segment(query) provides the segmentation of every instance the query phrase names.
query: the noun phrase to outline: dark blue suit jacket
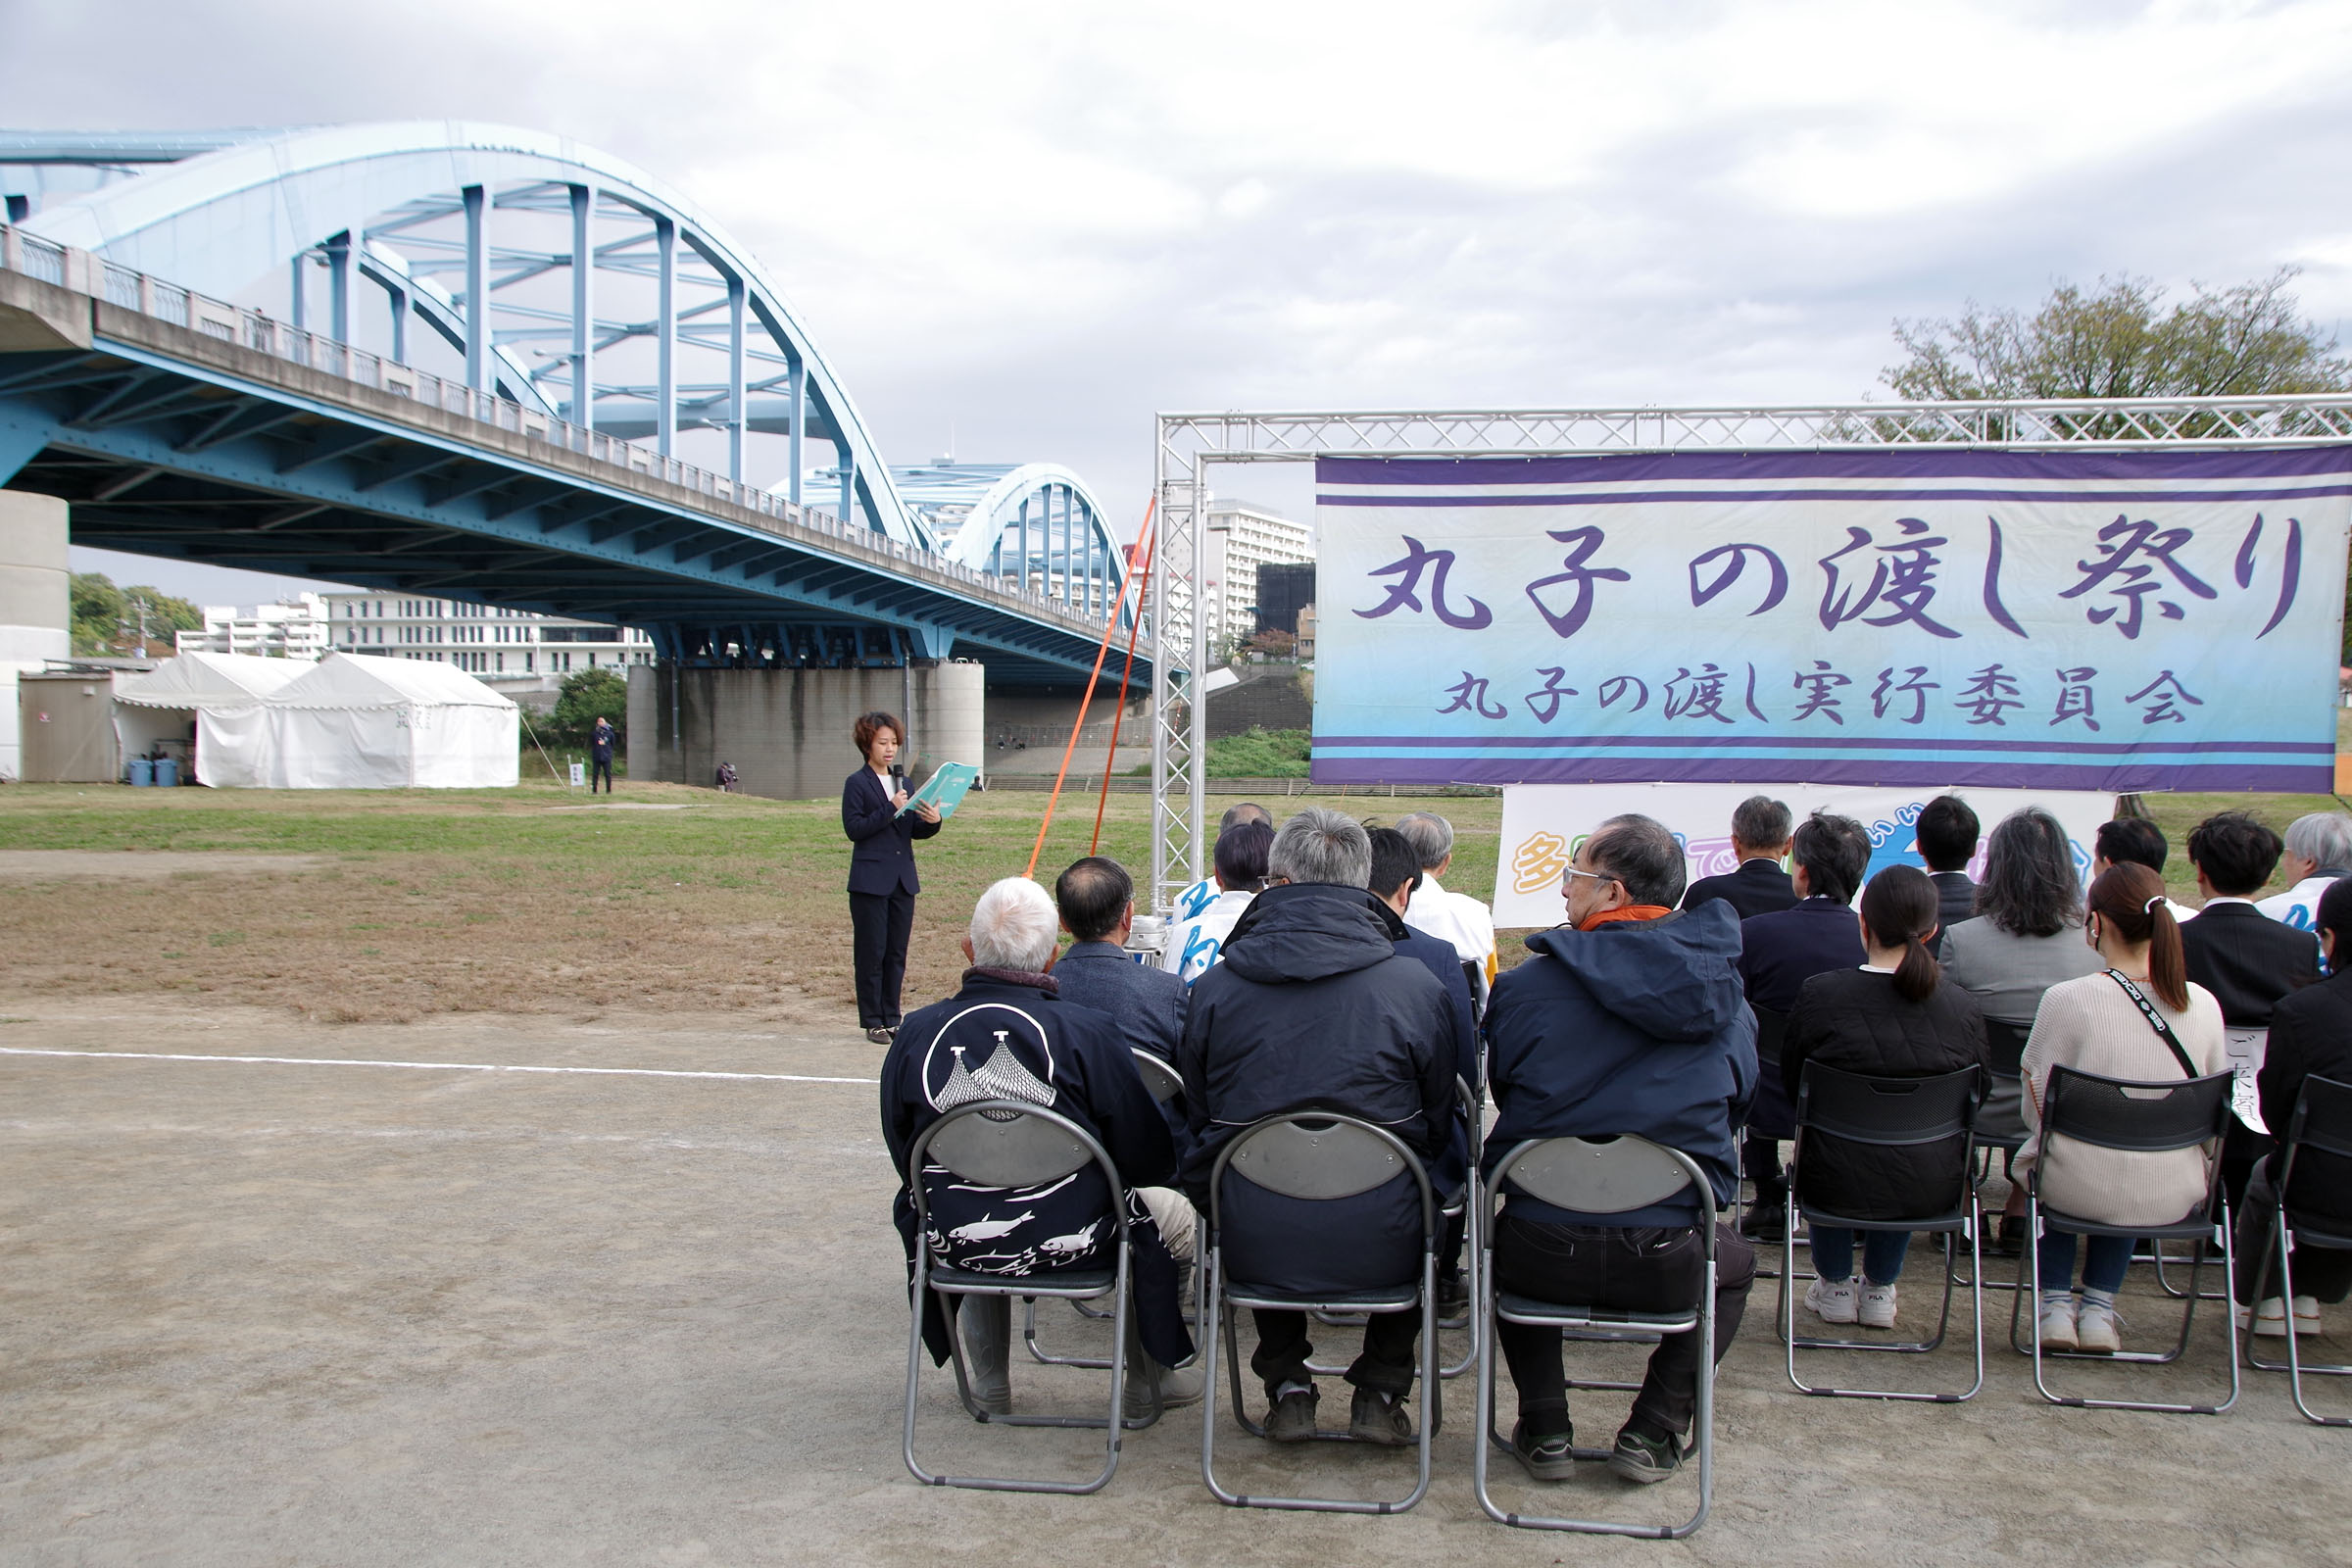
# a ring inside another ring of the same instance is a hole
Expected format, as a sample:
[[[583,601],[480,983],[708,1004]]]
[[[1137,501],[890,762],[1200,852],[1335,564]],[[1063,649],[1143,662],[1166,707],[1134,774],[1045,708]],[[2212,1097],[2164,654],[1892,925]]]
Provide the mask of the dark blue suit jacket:
[[[845,781],[842,803],[843,828],[854,847],[847,891],[854,894],[886,895],[901,891],[915,895],[921,891],[910,843],[935,836],[943,824],[923,821],[911,811],[895,816],[888,788],[869,766],[861,766]]]
[[[1679,907],[1689,911],[1710,901],[1727,902],[1741,919],[1791,907],[1797,901],[1790,876],[1775,861],[1758,858],[1743,861],[1735,871],[1699,879],[1689,886]]]

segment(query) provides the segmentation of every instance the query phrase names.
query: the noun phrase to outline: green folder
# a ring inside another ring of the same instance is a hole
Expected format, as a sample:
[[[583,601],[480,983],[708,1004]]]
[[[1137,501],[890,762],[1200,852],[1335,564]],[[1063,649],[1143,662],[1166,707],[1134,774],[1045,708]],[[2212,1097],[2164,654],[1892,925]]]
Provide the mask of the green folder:
[[[943,820],[952,815],[979,774],[977,767],[947,761],[912,794],[896,814],[904,814],[926,803],[935,805]]]

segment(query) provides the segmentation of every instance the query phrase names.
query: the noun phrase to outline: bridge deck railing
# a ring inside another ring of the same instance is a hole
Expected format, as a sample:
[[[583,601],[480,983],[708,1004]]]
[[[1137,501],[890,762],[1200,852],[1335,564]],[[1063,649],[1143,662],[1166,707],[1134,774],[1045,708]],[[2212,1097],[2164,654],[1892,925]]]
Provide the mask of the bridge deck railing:
[[[780,537],[801,529],[860,546],[944,573],[985,596],[1016,601],[1065,619],[1084,620],[1042,592],[1004,585],[1000,578],[810,507],[796,505],[760,486],[728,477],[635,443],[612,437],[246,308],[218,300],[10,225],[0,223],[0,269],[105,300],[111,305],[230,343],[629,470],[757,514]]]

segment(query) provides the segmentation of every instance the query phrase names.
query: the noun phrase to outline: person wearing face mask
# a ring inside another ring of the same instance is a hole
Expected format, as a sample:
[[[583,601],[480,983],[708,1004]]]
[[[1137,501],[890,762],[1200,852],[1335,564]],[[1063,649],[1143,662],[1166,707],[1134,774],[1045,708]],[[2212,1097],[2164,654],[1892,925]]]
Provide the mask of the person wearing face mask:
[[[2228,1061],[2221,1006],[2209,991],[2188,981],[2180,929],[2166,906],[2162,877],[2142,864],[2114,864],[2091,884],[2082,935],[2104,969],[2051,986],[2043,993],[2023,1057],[2024,1116],[2031,1135],[2017,1156],[2019,1172],[2037,1171],[2039,1192],[2050,1206],[2110,1225],[2178,1223],[2204,1200],[2209,1187],[2208,1153],[2196,1148],[2152,1153],[2044,1141],[2041,1125],[2051,1069],[2061,1065],[2112,1078],[2158,1083],[2223,1071]],[[2132,1237],[2086,1236],[2079,1304],[2073,1291],[2078,1236],[2051,1227],[2040,1240],[2037,1279],[2041,1343],[2045,1348],[2114,1354],[2121,1348],[2114,1303],[2135,1245]]]
[[[846,780],[842,800],[842,827],[854,846],[848,887],[852,913],[856,994],[860,1025],[871,1043],[890,1044],[901,1020],[901,1000],[915,898],[921,888],[911,845],[939,834],[942,814],[928,802],[902,813],[911,796],[898,759],[905,746],[905,728],[894,714],[873,710],[858,717],[853,739],[866,762]]]

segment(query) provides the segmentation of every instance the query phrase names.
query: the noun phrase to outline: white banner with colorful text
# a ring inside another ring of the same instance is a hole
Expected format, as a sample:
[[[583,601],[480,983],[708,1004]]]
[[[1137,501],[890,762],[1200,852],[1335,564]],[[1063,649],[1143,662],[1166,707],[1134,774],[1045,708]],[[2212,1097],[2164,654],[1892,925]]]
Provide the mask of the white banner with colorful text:
[[[1494,915],[1498,928],[1548,927],[1565,918],[1560,874],[1585,839],[1599,823],[1620,813],[1653,816],[1672,830],[1685,849],[1689,881],[1737,869],[1728,827],[1735,807],[1759,790],[1746,785],[1665,785],[1518,786],[1505,788]],[[1764,792],[1788,805],[1798,822],[1815,810],[1853,817],[1868,831],[1873,848],[1870,874],[1891,863],[1921,865],[1913,828],[1922,808],[1943,789],[1884,790],[1799,785],[1765,787]],[[1978,815],[1985,836],[2004,816],[2031,805],[2049,809],[2068,833],[2079,876],[2087,877],[2096,827],[2113,815],[2114,797],[2100,793],[1972,788],[1958,792]],[[1982,877],[1983,843],[1970,874]]]
[[[2253,450],[2115,452],[1894,451],[1626,455],[1587,459],[1321,460],[1313,777],[1316,783],[1804,782],[1849,786],[1962,785],[2035,789],[2329,791],[2352,468],[2352,446]]]

